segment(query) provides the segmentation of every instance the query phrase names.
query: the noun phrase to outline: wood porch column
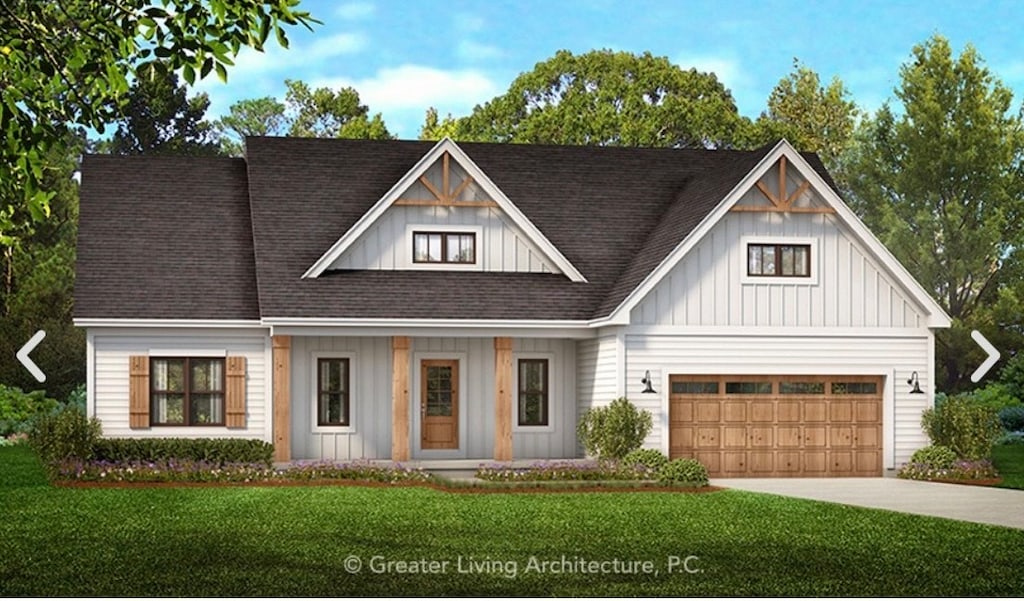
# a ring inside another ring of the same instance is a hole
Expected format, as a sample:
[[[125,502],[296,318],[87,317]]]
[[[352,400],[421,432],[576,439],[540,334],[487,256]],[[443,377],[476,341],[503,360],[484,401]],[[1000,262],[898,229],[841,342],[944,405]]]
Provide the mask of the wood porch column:
[[[392,461],[408,461],[410,457],[409,392],[409,354],[410,342],[409,337],[395,336],[392,340],[393,370],[392,395]]]
[[[281,462],[290,460],[290,370],[291,336],[283,335],[272,336],[273,420],[274,460]]]
[[[495,377],[496,387],[495,410],[495,436],[494,459],[498,461],[512,461],[512,386],[513,378],[512,355],[512,339],[508,337],[494,337],[495,353]]]

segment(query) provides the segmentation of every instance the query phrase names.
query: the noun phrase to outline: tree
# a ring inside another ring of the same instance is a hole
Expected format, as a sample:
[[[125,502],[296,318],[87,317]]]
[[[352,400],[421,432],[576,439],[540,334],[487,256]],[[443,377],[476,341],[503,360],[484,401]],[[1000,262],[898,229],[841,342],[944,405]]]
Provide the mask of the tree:
[[[282,135],[286,132],[288,121],[285,115],[286,106],[270,96],[261,98],[241,100],[231,105],[227,116],[223,117],[214,124],[220,133],[223,154],[240,157],[244,152],[243,144],[246,136]]]
[[[166,61],[170,70],[180,70],[188,83],[214,72],[224,81],[233,58],[244,45],[261,51],[272,30],[281,45],[287,47],[286,26],[302,25],[308,28],[316,21],[306,12],[296,10],[299,0],[179,0],[169,5],[143,0],[120,0],[116,2],[97,2],[93,0],[5,0],[0,3],[0,52],[3,62],[0,78],[0,244],[8,245],[18,233],[17,219],[24,214],[36,221],[46,218],[53,192],[41,187],[48,148],[59,143],[71,124],[99,130],[120,116],[128,91],[128,80],[138,66],[154,59]]]
[[[219,146],[211,124],[204,120],[210,102],[206,94],[200,94],[188,99],[186,87],[179,84],[177,75],[165,69],[151,67],[140,69],[139,75],[130,88],[124,116],[119,120],[117,129],[109,143],[109,151],[114,154],[149,154],[214,155],[219,153]]]
[[[839,157],[850,144],[859,114],[856,104],[851,100],[849,92],[838,77],[834,77],[826,88],[822,86],[818,74],[795,59],[793,72],[781,79],[769,95],[766,109],[751,127],[749,146],[757,146],[785,138],[800,150],[817,153],[832,171],[836,168]]]
[[[430,106],[426,113],[424,124],[421,127],[419,139],[431,141],[441,140],[445,137],[455,138],[459,137],[459,122],[449,112],[444,119],[440,119],[436,108]]]
[[[286,80],[286,104],[289,110],[290,124],[288,135],[298,137],[330,137],[384,139],[392,137],[387,130],[379,113],[370,118],[367,106],[360,104],[359,93],[349,86],[336,91],[323,87],[312,90],[305,82],[294,80]]]
[[[913,48],[912,60],[901,67],[901,85],[894,91],[903,109],[895,112],[887,103],[856,133],[856,141],[844,161],[851,204],[901,261],[932,294],[953,319],[953,329],[937,333],[937,360],[948,390],[954,391],[966,385],[965,376],[982,357],[969,335],[970,329],[992,330],[998,307],[1016,306],[1006,295],[1017,293],[1024,231],[1019,225],[1024,214],[1024,132],[1020,115],[1011,113],[1012,93],[989,71],[975,49],[969,45],[954,59],[947,39],[937,36]]]
[[[243,100],[231,105],[229,115],[216,122],[216,129],[223,133],[222,143],[224,152],[233,156],[241,156],[244,152],[243,144],[246,136],[279,135],[306,137],[364,139],[393,139],[379,112],[370,117],[368,107],[360,103],[359,93],[349,86],[336,91],[324,87],[312,89],[304,82],[297,80],[285,80],[287,90],[284,104],[271,97]]]
[[[682,69],[665,58],[606,50],[592,51],[578,56],[562,49],[555,56],[516,78],[507,93],[475,108],[469,116],[459,120],[457,130],[459,139],[503,142],[678,147],[727,147],[732,145],[737,130],[743,123],[731,95],[714,74]]]

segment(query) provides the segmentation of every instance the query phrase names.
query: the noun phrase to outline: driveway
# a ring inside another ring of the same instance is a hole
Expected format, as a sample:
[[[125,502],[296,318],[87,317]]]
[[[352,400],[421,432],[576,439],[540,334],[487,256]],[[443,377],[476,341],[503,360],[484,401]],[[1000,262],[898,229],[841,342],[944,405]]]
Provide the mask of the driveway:
[[[968,485],[959,485],[905,480],[892,477],[874,478],[836,478],[712,479],[711,485],[735,489],[887,510],[1024,529],[1024,491]]]

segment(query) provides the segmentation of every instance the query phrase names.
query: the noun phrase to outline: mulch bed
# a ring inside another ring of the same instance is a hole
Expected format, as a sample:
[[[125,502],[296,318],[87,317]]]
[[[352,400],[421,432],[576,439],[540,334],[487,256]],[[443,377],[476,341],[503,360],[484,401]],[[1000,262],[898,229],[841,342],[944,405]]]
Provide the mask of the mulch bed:
[[[724,489],[716,486],[692,487],[588,485],[575,485],[559,486],[555,484],[548,484],[541,486],[527,486],[523,485],[504,487],[489,485],[448,485],[432,482],[408,482],[390,483],[366,481],[338,480],[297,481],[287,480],[274,480],[253,482],[112,482],[63,480],[53,482],[54,486],[65,488],[90,488],[113,489],[253,487],[335,486],[350,486],[372,488],[421,487],[444,492],[462,494],[522,494],[553,493],[560,494],[581,492],[582,493],[682,493],[687,494],[716,492]]]
[[[1002,483],[1003,479],[1001,478],[987,479],[933,479],[927,481],[940,483],[983,486],[996,486]]]

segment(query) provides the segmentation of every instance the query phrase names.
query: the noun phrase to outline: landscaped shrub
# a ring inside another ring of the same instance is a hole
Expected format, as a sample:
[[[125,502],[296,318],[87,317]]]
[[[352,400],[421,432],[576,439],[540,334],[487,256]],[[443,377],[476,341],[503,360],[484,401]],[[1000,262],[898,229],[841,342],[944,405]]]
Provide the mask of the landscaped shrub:
[[[82,412],[86,412],[87,404],[87,392],[85,384],[80,384],[70,391],[64,403],[65,405],[78,407]]]
[[[629,465],[639,465],[656,470],[662,467],[669,460],[661,451],[653,449],[638,449],[629,453],[623,458],[622,463]]]
[[[704,465],[695,459],[687,458],[682,458],[673,460],[665,464],[658,470],[657,475],[658,481],[667,484],[687,484],[697,486],[705,486],[709,483],[709,478],[707,470]]]
[[[43,391],[24,392],[19,388],[0,385],[0,438],[6,438],[12,434],[27,432],[31,430],[33,423],[38,417],[52,412],[60,405],[57,401],[47,397]]]
[[[211,463],[222,465],[230,463],[258,463],[269,467],[272,461],[273,444],[258,440],[218,438],[214,439],[154,438],[142,439],[104,438],[96,441],[93,446],[94,456],[97,460],[116,461],[137,461],[148,462],[172,459]]]
[[[425,482],[434,478],[422,469],[414,469],[395,464],[372,464],[368,462],[303,464],[274,469],[263,463],[223,463],[203,461],[165,459],[154,461],[117,461],[66,459],[55,464],[53,470],[54,479],[60,481],[106,482],[194,482],[217,483],[248,483],[297,481],[308,482],[337,480],[380,483]]]
[[[947,398],[945,402],[933,409],[926,409],[922,416],[922,424],[933,444],[945,446],[957,453],[958,457],[968,459],[988,459],[991,455],[991,448],[1003,431],[996,410],[973,403],[962,395]]]
[[[505,482],[524,481],[528,482],[551,481],[621,481],[654,480],[655,471],[638,464],[629,464],[625,462],[603,461],[540,461],[525,467],[514,467],[503,464],[484,465],[477,470],[476,477],[483,480]]]
[[[927,465],[937,469],[951,469],[957,461],[958,457],[956,453],[951,449],[947,447],[939,445],[931,445],[915,451],[910,460],[910,463]]]
[[[652,417],[648,411],[637,409],[626,397],[620,397],[607,406],[589,409],[583,414],[577,427],[577,434],[588,454],[605,459],[621,459],[632,451],[639,449],[645,438],[652,428]]]
[[[962,395],[965,397],[973,404],[993,409],[997,412],[1007,407],[1022,407],[1021,401],[1009,392],[1009,388],[1003,384],[998,382],[994,382],[988,384],[984,387],[973,390]]]
[[[969,460],[959,459],[950,468],[939,468],[929,464],[912,462],[904,465],[897,474],[899,478],[918,480],[988,480],[997,478],[998,474],[990,460]]]
[[[1024,407],[1007,407],[1000,410],[998,415],[1002,426],[1009,432],[1015,432],[1024,431]]]
[[[93,449],[101,433],[101,426],[96,418],[87,418],[84,412],[72,405],[55,412],[38,417],[29,436],[29,442],[44,463],[51,464],[69,458],[87,460],[93,457]]]

